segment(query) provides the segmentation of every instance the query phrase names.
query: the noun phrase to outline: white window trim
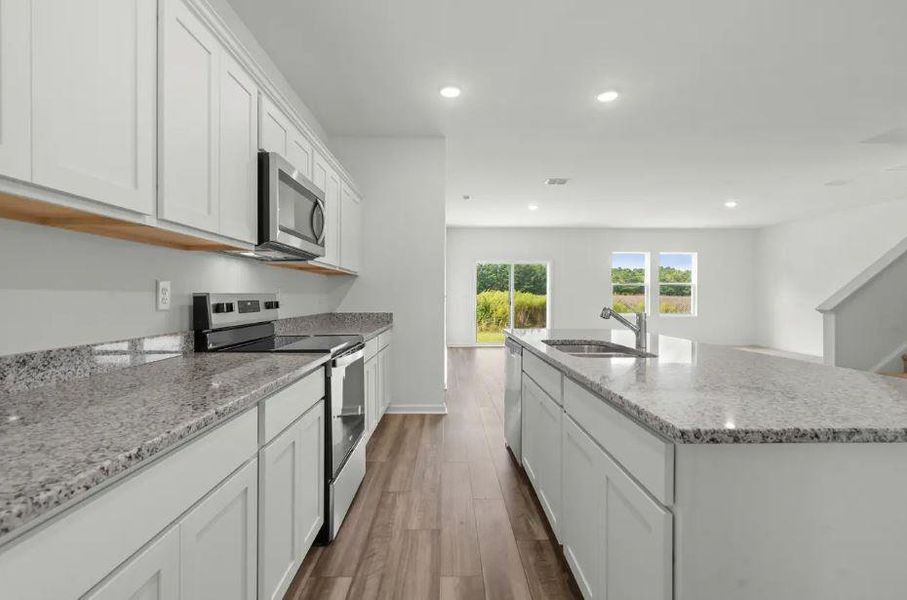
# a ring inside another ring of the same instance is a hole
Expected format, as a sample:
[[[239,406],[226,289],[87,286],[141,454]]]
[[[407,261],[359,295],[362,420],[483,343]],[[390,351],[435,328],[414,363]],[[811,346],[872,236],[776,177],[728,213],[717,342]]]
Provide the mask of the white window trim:
[[[654,294],[657,298],[658,314],[659,318],[677,319],[692,318],[698,317],[699,282],[698,281],[698,252],[692,251],[659,251],[657,255],[658,257],[658,263],[656,269],[659,274],[659,280],[656,284],[657,292]],[[667,254],[683,254],[692,256],[692,283],[660,282],[660,276],[661,256]],[[691,312],[687,314],[679,313],[665,313],[661,312],[660,305],[661,298],[660,289],[661,285],[687,285],[691,287]]]
[[[652,300],[651,271],[652,273],[651,263],[652,257],[650,252],[646,251],[612,251],[610,257],[610,267],[608,272],[609,276],[611,295],[611,306],[614,307],[614,285],[620,285],[624,286],[633,285],[644,285],[644,296],[645,314],[648,316],[652,314]],[[614,255],[644,255],[644,282],[640,284],[616,283],[613,281]],[[624,315],[636,313],[618,313]]]

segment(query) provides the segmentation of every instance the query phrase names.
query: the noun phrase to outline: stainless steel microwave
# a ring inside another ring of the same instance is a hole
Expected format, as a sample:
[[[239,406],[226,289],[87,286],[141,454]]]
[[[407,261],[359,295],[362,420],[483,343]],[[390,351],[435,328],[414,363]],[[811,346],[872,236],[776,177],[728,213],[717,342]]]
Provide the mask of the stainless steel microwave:
[[[256,258],[275,261],[306,261],[325,255],[325,193],[279,154],[261,151],[259,155],[258,181],[259,189],[259,240],[254,253]]]

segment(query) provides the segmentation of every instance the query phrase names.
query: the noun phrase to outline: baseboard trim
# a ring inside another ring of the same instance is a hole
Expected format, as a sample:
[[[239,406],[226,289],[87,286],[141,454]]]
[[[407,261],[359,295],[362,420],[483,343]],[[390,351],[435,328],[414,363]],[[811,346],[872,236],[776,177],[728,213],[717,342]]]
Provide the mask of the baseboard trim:
[[[501,348],[505,347],[503,342],[499,344],[479,344],[475,343],[471,344],[448,344],[448,348]]]
[[[433,404],[418,404],[408,405],[392,404],[387,407],[386,414],[448,414],[446,402],[441,405]]]

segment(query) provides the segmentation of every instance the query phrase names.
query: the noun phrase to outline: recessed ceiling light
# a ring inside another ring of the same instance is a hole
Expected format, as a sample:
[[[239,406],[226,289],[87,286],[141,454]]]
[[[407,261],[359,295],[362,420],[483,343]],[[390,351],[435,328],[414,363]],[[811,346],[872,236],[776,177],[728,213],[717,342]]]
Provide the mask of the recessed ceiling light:
[[[603,103],[609,103],[615,101],[619,96],[618,92],[613,90],[609,90],[601,93],[596,96],[597,101]]]
[[[737,201],[732,199],[733,200],[728,200],[724,202],[724,206],[727,208],[735,208],[739,205]]]
[[[461,94],[461,88],[454,86],[445,86],[440,89],[440,93],[442,97],[451,99],[459,97]]]
[[[539,206],[536,204],[529,204],[528,206],[528,210],[533,211],[535,211],[539,209]]]

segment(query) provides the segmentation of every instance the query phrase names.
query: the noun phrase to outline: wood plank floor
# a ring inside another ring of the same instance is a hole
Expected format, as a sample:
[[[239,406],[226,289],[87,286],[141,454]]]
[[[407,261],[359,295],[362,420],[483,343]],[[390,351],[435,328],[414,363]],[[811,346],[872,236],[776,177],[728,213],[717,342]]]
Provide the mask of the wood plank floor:
[[[448,415],[385,415],[367,446],[367,475],[335,542],[329,546],[312,548],[286,595],[288,600],[333,599],[550,599],[581,598],[526,477],[511,458],[503,443],[504,350],[499,348],[468,348],[449,351]]]

